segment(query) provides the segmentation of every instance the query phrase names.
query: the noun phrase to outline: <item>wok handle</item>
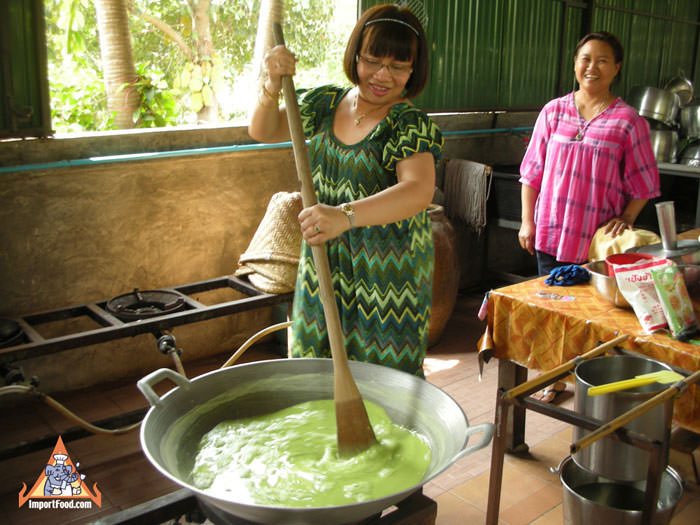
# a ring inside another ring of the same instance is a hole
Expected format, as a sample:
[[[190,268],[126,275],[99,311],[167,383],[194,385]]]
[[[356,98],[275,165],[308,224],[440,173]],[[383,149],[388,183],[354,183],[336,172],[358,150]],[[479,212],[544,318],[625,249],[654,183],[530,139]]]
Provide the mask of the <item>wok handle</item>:
[[[168,379],[180,387],[185,388],[189,388],[190,382],[187,378],[176,372],[167,368],[161,368],[149,374],[138,381],[137,382],[137,387],[152,406],[156,406],[160,403],[161,399],[153,389],[152,386],[163,380]]]
[[[494,432],[494,425],[491,423],[484,423],[467,427],[466,437],[478,432],[482,433],[481,439],[475,444],[465,448],[456,454],[448,464],[451,464],[475,451],[485,447],[492,439]]]

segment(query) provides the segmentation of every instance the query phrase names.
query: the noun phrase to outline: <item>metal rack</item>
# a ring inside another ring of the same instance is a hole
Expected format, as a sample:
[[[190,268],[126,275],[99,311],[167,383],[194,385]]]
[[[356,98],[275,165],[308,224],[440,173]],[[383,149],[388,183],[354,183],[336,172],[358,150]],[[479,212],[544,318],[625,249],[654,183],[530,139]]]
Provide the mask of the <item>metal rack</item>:
[[[642,448],[650,453],[645,496],[642,511],[642,525],[650,525],[656,509],[662,475],[667,467],[664,463],[664,444],[622,427],[626,422],[618,422],[633,417],[632,413],[643,408],[641,405],[610,422],[605,422],[559,407],[530,398],[530,395],[549,385],[570,375],[578,363],[601,354],[628,338],[623,335],[599,346],[530,381],[525,382],[508,390],[502,388],[498,389],[495,417],[495,433],[492,449],[486,521],[487,525],[496,525],[498,521],[505,451],[509,442],[513,443],[513,435],[509,431],[509,413],[512,412],[514,418],[524,420],[524,412],[528,409],[593,432],[571,446],[572,454],[580,449],[583,441],[595,434],[605,435],[609,434],[611,438]],[[700,380],[700,370],[681,382],[684,386],[673,385],[642,405],[651,404],[657,399],[670,399],[682,389]]]

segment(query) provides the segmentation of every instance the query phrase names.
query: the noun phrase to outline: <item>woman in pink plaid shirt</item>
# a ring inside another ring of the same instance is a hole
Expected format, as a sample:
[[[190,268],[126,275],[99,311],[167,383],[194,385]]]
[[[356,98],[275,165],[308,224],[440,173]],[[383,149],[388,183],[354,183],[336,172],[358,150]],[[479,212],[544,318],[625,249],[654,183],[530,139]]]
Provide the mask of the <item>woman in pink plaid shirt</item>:
[[[619,73],[623,58],[623,48],[615,36],[606,32],[596,32],[584,36],[577,45],[574,57],[574,70],[580,89],[547,103],[539,114],[531,139],[520,168],[522,223],[519,233],[520,247],[537,256],[539,275],[548,275],[553,267],[586,262],[592,238],[599,227],[605,226],[605,232],[613,236],[631,228],[648,199],[659,196],[659,176],[656,161],[650,144],[648,123],[631,107],[611,93],[610,86]]]

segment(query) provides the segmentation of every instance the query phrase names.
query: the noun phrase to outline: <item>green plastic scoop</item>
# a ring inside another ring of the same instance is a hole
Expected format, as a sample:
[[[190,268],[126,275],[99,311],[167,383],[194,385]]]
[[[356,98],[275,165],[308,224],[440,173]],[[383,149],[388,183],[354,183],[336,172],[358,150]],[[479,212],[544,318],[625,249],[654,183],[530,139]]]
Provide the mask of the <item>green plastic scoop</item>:
[[[632,388],[649,384],[656,382],[664,384],[670,384],[684,379],[684,376],[674,371],[663,370],[661,371],[644,374],[636,376],[630,379],[618,381],[596,386],[589,388],[587,392],[588,396],[593,396]]]

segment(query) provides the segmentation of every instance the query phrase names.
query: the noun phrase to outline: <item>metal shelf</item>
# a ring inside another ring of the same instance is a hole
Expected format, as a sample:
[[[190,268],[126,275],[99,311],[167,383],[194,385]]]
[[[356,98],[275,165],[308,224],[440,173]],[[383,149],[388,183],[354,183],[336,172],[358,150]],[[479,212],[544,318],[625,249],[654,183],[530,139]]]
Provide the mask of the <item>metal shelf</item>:
[[[693,167],[682,164],[666,163],[658,163],[659,175],[665,175],[685,177],[689,178],[700,179],[700,167]],[[698,185],[698,193],[696,202],[695,225],[696,228],[700,227],[700,182]]]

